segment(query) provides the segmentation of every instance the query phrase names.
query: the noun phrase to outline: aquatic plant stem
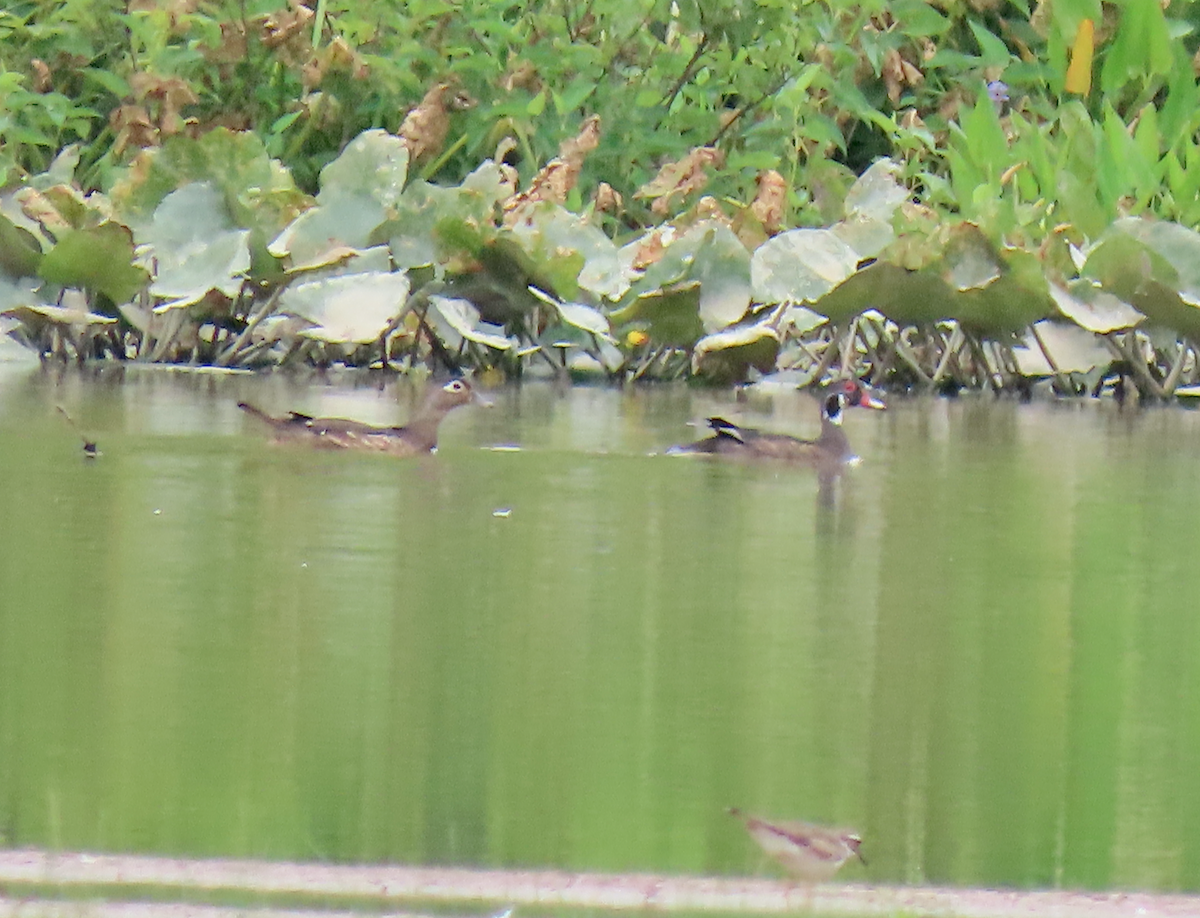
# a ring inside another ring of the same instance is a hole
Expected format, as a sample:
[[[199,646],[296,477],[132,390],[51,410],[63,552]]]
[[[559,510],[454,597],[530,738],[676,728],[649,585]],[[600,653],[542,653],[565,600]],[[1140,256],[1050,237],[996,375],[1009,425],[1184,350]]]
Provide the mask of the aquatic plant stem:
[[[1038,331],[1035,324],[1030,324],[1028,329],[1051,370],[1061,393],[1068,394],[1073,392],[1073,388],[1068,380],[1059,368],[1050,351]]]

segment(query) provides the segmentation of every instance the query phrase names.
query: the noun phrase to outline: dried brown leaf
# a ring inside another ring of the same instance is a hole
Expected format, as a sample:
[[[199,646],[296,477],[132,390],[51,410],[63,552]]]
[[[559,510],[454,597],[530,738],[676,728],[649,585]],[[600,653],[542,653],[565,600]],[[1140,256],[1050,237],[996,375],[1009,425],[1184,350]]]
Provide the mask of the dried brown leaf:
[[[926,128],[926,124],[915,108],[909,108],[902,111],[899,121],[900,127],[906,130],[917,130]]]
[[[673,237],[675,233],[674,227],[659,227],[648,233],[641,241],[635,253],[631,263],[634,269],[643,270],[661,259],[670,241],[664,241],[664,237],[668,236]]]
[[[110,125],[116,133],[114,145],[114,154],[118,156],[129,146],[141,149],[157,146],[159,142],[157,129],[151,120],[148,112],[144,106],[126,104],[114,109],[110,115]]]
[[[261,39],[266,48],[279,49],[297,39],[304,39],[307,27],[311,24],[314,14],[310,8],[292,0],[289,4],[290,9],[263,17],[261,28]]]
[[[50,197],[35,189],[26,187],[17,194],[17,200],[24,215],[38,224],[53,235],[57,235],[63,231],[73,228],[70,222],[59,210]]]
[[[576,136],[565,141],[560,146],[560,155],[546,164],[532,179],[528,188],[503,202],[504,222],[505,226],[512,226],[520,220],[521,213],[527,206],[544,201],[562,204],[576,184],[586,155],[599,144],[600,118],[594,115],[585,120]]]
[[[303,85],[307,91],[317,86],[331,73],[348,74],[354,80],[368,79],[370,71],[367,62],[339,36],[306,60],[301,69]]]
[[[535,95],[543,89],[543,83],[537,68],[529,61],[519,60],[510,63],[508,70],[501,78],[499,84],[501,89],[510,93],[517,89],[525,90]]]
[[[720,166],[723,162],[723,155],[718,149],[711,147],[699,147],[692,150],[679,161],[664,165],[654,179],[635,192],[634,198],[652,200],[651,211],[660,216],[667,216],[675,200],[700,190],[707,184],[708,176],[705,170],[708,166]]]
[[[732,221],[722,209],[717,199],[711,196],[702,196],[693,207],[687,217],[686,224],[690,226],[702,222],[715,222],[727,226],[732,226]],[[677,220],[677,228],[679,224]]]
[[[605,182],[600,182],[593,197],[593,206],[596,211],[613,214],[619,214],[623,208],[623,200],[621,195]]]
[[[397,133],[409,149],[410,161],[415,162],[431,158],[442,152],[450,125],[449,112],[465,110],[474,106],[475,100],[467,93],[448,82],[442,82],[437,84],[426,93],[421,102],[408,113]]]
[[[901,65],[904,79],[907,84],[912,87],[918,87],[924,80],[924,74],[920,69],[906,60],[902,60]]]
[[[34,92],[41,94],[47,92],[52,86],[51,72],[49,66],[42,60],[38,58],[33,58],[30,62],[30,66],[33,72],[33,76],[32,87]]]
[[[758,189],[755,199],[750,206],[751,212],[769,235],[774,235],[782,229],[788,189],[785,179],[776,170],[765,170],[757,176]]]
[[[579,133],[574,137],[568,139],[561,144],[559,154],[561,158],[571,163],[581,166],[585,156],[598,146],[600,133],[600,118],[595,114],[585,119],[581,126]]]
[[[220,22],[220,40],[216,47],[201,45],[200,49],[206,61],[223,68],[222,72],[228,78],[232,71],[225,69],[246,59],[248,48],[246,26],[242,20]]]

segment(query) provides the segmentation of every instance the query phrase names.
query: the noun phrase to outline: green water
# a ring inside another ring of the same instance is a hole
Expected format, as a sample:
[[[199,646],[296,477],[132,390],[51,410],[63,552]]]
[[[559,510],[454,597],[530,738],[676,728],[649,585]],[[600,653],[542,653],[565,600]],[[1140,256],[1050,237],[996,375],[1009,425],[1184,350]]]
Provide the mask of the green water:
[[[157,371],[52,374],[13,360],[0,364],[0,838],[5,845],[200,855],[733,874],[772,873],[724,807],[858,827],[870,867],[848,866],[848,881],[1200,890],[1200,567],[1196,563],[1200,414],[1179,409],[1119,412],[1110,404],[1017,405],[988,399],[894,401],[888,413],[848,412],[847,431],[864,460],[825,502],[811,473],[651,454],[695,435],[686,423],[717,411],[776,430],[813,431],[816,403],[793,392],[737,404],[725,393],[666,388],[625,392],[533,386],[496,393],[493,409],[460,409],[444,424],[441,453],[424,461],[274,448],[234,406],[237,399],[393,423],[409,410],[410,390],[274,378],[197,376]],[[54,404],[66,405],[104,452],[89,462]]]

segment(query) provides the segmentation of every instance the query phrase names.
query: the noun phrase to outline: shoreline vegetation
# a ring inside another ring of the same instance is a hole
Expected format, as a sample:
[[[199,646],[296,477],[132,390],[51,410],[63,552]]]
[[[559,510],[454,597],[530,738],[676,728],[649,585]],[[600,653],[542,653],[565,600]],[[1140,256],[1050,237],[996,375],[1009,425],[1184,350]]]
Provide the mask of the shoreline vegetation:
[[[0,913],[94,915],[98,918],[162,918],[194,913],[201,918],[231,918],[247,909],[205,904],[204,896],[247,897],[255,914],[276,918],[306,905],[305,915],[345,915],[332,909],[355,907],[375,913],[382,907],[397,907],[412,915],[412,909],[462,909],[464,914],[477,914],[481,906],[499,913],[525,908],[684,913],[792,913],[933,916],[956,915],[977,918],[1015,918],[1034,914],[1073,918],[1162,918],[1197,914],[1200,897],[1179,894],[979,889],[922,886],[814,885],[751,878],[578,873],[544,870],[475,870],[460,868],[310,864],[246,860],[192,860],[158,857],[23,850],[0,851],[0,883],[9,899],[0,898]]]
[[[1033,391],[1162,399],[1200,387],[1200,95],[1192,56],[1200,53],[1200,2],[1102,4],[1099,0],[807,3],[798,11],[723,3],[447,3],[199,4],[199,2],[18,4],[0,12],[0,176],[0,329],[47,360],[128,361],[258,369],[303,365],[489,372],[511,380],[531,375],[741,383],[782,372],[802,385],[850,373],[892,389]]]

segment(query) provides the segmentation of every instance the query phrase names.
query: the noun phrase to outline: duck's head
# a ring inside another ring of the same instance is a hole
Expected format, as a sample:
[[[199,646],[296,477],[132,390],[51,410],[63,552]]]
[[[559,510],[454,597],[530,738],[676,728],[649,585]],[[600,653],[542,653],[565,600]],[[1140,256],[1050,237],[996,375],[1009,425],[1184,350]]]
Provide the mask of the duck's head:
[[[826,397],[822,408],[822,412],[825,419],[834,424],[840,426],[842,422],[844,409],[850,404],[848,397],[839,389]]]
[[[869,408],[879,410],[886,409],[886,404],[880,396],[856,377],[849,377],[834,385],[835,392],[844,396],[848,406]]]
[[[489,404],[474,388],[469,380],[465,378],[455,378],[448,381],[430,395],[428,404],[432,409],[440,411],[448,411],[454,408],[474,402],[484,405]]]

